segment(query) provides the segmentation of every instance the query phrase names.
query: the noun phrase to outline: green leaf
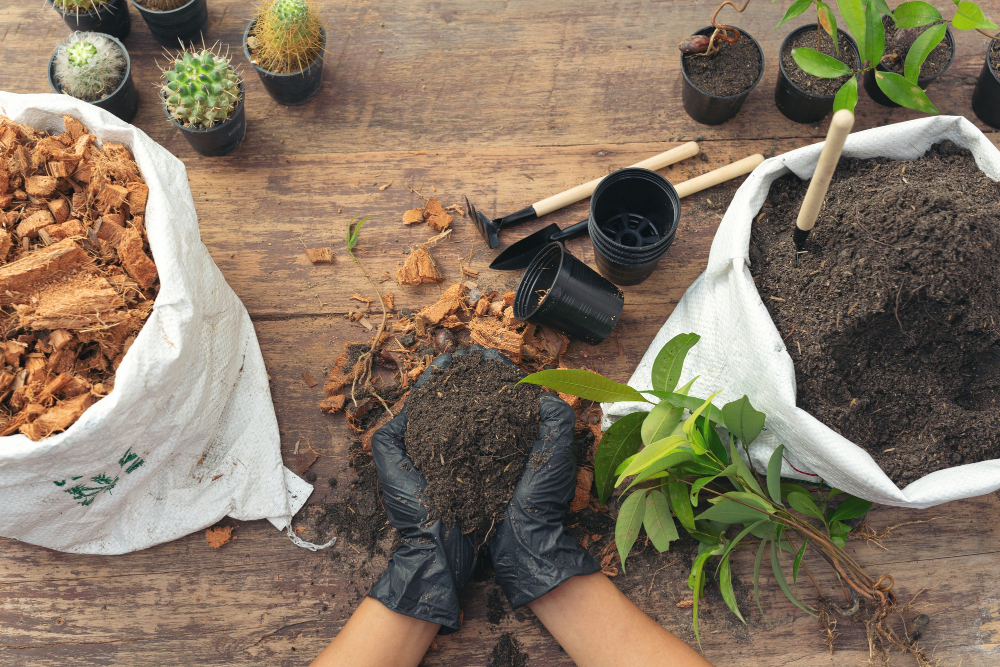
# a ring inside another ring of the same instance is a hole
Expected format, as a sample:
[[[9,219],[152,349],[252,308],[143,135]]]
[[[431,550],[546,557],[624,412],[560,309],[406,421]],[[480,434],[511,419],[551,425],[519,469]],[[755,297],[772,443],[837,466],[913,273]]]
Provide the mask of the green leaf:
[[[904,67],[904,78],[915,85],[918,81],[921,67],[931,52],[942,40],[946,34],[947,25],[942,23],[928,28],[919,35],[908,50]]]
[[[904,29],[925,26],[943,20],[939,11],[930,3],[919,1],[906,2],[899,4],[893,14],[895,25],[897,29]]]
[[[801,513],[825,522],[825,518],[823,514],[815,503],[811,495],[807,495],[795,492],[797,493],[790,493],[787,497],[788,502],[793,508]]]
[[[675,393],[680,395],[687,396],[689,391],[695,382],[700,376],[696,376],[693,378],[681,388],[677,389]]]
[[[591,400],[601,402],[616,402],[631,401],[648,402],[639,392],[627,385],[618,383],[592,372],[579,369],[550,369],[531,374],[524,378],[519,382],[541,385],[556,391],[577,396],[586,400]]]
[[[637,453],[629,456],[620,463],[617,467],[614,473],[615,478],[621,475],[628,466],[634,460],[637,455]]]
[[[781,479],[780,475],[782,466],[784,445],[779,445],[773,452],[768,464],[767,470],[766,481],[769,494],[772,500],[778,505],[782,505],[781,492]]]
[[[678,534],[670,510],[668,500],[660,489],[652,489],[647,496],[643,522],[646,533],[656,549],[661,553],[667,551],[671,541],[678,539]]]
[[[810,491],[804,487],[794,483],[782,482],[781,485],[781,492],[783,497],[785,497],[791,493],[801,493],[807,495],[812,495]]]
[[[812,3],[812,0],[796,0],[789,8],[784,16],[781,20],[775,27],[775,30],[789,20],[798,16],[805,12],[809,8]]]
[[[875,70],[876,83],[883,93],[893,101],[902,106],[931,114],[940,113],[930,101],[922,89],[917,85],[894,73]]]
[[[774,508],[767,500],[753,493],[736,491],[731,491],[724,494],[723,497],[731,499],[751,505],[767,513],[772,512]],[[713,502],[722,502],[714,498]]]
[[[739,480],[751,489],[755,491],[761,496],[765,495],[753,473],[741,457],[736,444],[731,442],[730,446],[732,463],[737,464],[739,471]]]
[[[800,47],[792,50],[791,55],[800,68],[810,75],[826,79],[843,77],[850,74],[851,70],[846,64],[839,60],[808,47]]]
[[[770,553],[771,557],[772,570],[780,589],[785,593],[786,597],[802,610],[812,616],[816,616],[816,614],[800,602],[793,594],[788,584],[781,567],[776,546],[776,540],[771,541]]]
[[[759,573],[762,560],[762,556],[771,539],[765,538],[761,540],[755,559],[753,574],[753,579],[754,593],[758,608],[762,616],[766,616],[761,605],[759,597]]]
[[[674,406],[664,400],[655,405],[643,422],[641,432],[642,442],[646,445],[670,436],[680,422],[683,414],[683,408]]]
[[[727,556],[722,559],[721,568],[719,574],[719,582],[720,592],[725,602],[734,615],[746,624],[746,622],[739,610],[733,588],[729,557]]]
[[[681,449],[672,451],[664,457],[656,461],[648,467],[636,475],[625,491],[646,480],[656,478],[657,475],[668,476],[664,471],[691,460],[693,455],[692,453],[686,450]]]
[[[595,481],[600,503],[605,504],[614,487],[615,471],[624,460],[637,453],[641,445],[640,429],[646,416],[644,412],[635,412],[622,417],[612,424],[604,434],[599,444],[595,457]]]
[[[641,450],[635,458],[621,474],[616,481],[615,486],[620,485],[626,477],[642,472],[659,458],[668,454],[687,441],[683,435],[675,435],[655,442]]]
[[[836,94],[833,108],[834,112],[842,109],[846,109],[853,113],[855,112],[855,108],[858,100],[858,85],[856,76],[851,76],[840,88]]]
[[[623,574],[625,571],[625,561],[638,535],[643,522],[645,507],[646,490],[641,490],[629,495],[624,501],[621,506],[615,528],[615,539],[622,566]]]
[[[867,58],[872,65],[877,65],[881,61],[885,48],[885,34],[880,12],[877,10],[875,0],[866,0],[865,13],[865,46],[864,50]]]
[[[981,29],[990,30],[998,30],[998,25],[986,18],[982,10],[975,3],[965,0],[958,4],[956,13],[952,20],[952,25],[959,30]]]
[[[885,15],[894,18],[894,14],[889,8],[886,0],[874,0],[875,8],[880,15]]]
[[[666,401],[671,404],[678,407],[682,407],[690,411],[694,411],[704,403],[703,399],[674,392],[661,392],[657,390],[653,390],[642,393],[649,393],[662,401]],[[709,419],[716,423],[723,423],[722,415],[720,410],[716,406],[712,405],[709,410]]]
[[[765,512],[747,506],[733,500],[726,499],[714,505],[694,518],[698,520],[715,520],[730,524],[745,523],[754,523],[768,516]]]
[[[816,0],[817,8],[817,18],[818,22],[823,29],[829,36],[835,47],[835,53],[839,54],[839,49],[838,28],[836,19],[830,7],[820,0]]]
[[[690,349],[701,339],[699,335],[692,333],[679,334],[666,343],[657,355],[652,366],[651,375],[652,384],[655,389],[668,392],[673,392],[679,382],[685,358]]]
[[[752,524],[745,526],[735,539],[730,542],[722,556],[724,558],[728,557],[729,553],[748,535],[768,523],[769,519],[765,518]]]
[[[867,514],[873,504],[872,502],[851,496],[841,502],[833,513],[830,518],[831,521],[843,521],[858,518]]]
[[[843,537],[832,536],[831,541],[834,545],[842,549],[846,546],[846,541]]]
[[[698,628],[698,604],[703,586],[704,582],[704,564],[713,553],[707,549],[697,557],[692,567],[691,573],[689,576],[689,587],[693,592],[693,610],[692,625],[699,647],[701,647],[700,638]]]
[[[850,533],[852,527],[840,521],[836,520],[832,522],[830,529],[830,533],[832,536],[845,537]]]
[[[667,495],[674,513],[681,524],[688,532],[692,532],[696,530],[693,509],[691,505],[686,483],[682,482],[672,482],[667,485]]]
[[[836,0],[841,16],[846,24],[849,32],[853,35],[858,46],[862,62],[868,59],[864,51],[865,39],[865,9],[862,0]]]
[[[698,506],[698,494],[703,487],[721,476],[728,476],[736,473],[738,469],[735,465],[731,465],[726,468],[715,475],[703,477],[698,479],[691,485],[690,496],[692,506]]]
[[[721,412],[724,424],[729,431],[746,445],[749,446],[762,430],[765,422],[765,414],[754,409],[746,395],[721,407]]]
[[[697,418],[708,409],[710,415],[710,410],[714,397],[721,393],[721,391],[713,394],[703,402],[693,411],[684,424],[683,432],[689,436],[696,430],[697,423]],[[705,453],[703,452],[696,452],[697,453]]]
[[[808,538],[805,538],[800,550],[796,554],[793,564],[793,584],[797,584],[797,576],[808,542]]]
[[[353,219],[349,222],[346,239],[346,244],[348,253],[352,253],[353,249],[356,247],[361,229],[364,223],[369,220],[372,216],[367,216],[360,219]]]

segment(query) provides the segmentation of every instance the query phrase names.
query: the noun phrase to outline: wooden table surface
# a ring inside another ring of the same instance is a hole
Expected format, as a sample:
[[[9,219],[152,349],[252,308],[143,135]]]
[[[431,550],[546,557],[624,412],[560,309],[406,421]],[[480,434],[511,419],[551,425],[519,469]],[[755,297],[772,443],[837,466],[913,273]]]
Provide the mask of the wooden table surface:
[[[480,0],[319,2],[330,35],[322,92],[307,106],[286,108],[271,101],[241,54],[240,35],[254,11],[246,1],[210,0],[210,40],[227,44],[246,74],[248,133],[243,146],[226,158],[199,157],[164,119],[154,88],[161,52],[134,8],[128,46],[142,103],[134,123],[186,163],[204,241],[254,320],[271,379],[286,465],[301,473],[310,463],[319,480],[309,504],[335,502],[349,485],[348,432],[342,419],[318,412],[323,387],[307,388],[302,371],[322,378],[347,340],[368,340],[366,331],[342,317],[370,287],[343,250],[344,228],[354,215],[372,215],[357,254],[373,274],[394,273],[408,247],[429,237],[424,226],[402,227],[401,213],[420,204],[411,188],[455,205],[467,194],[491,218],[692,139],[700,142],[703,154],[664,172],[674,183],[751,153],[773,155],[816,141],[825,134],[825,124],[797,125],[780,116],[773,103],[778,48],[786,32],[808,21],[807,14],[774,31],[789,2],[757,2],[743,15],[727,18],[759,39],[767,58],[764,76],[734,121],[713,128],[696,124],[682,111],[677,41],[707,23],[715,3],[656,0]],[[333,636],[384,566],[384,556],[367,559],[344,539],[329,553],[300,550],[264,521],[237,525],[235,542],[210,550],[202,532],[125,557],[72,556],[8,540],[0,540],[0,666],[95,665],[306,665]],[[898,594],[932,617],[924,642],[945,665],[995,665],[1000,658],[1000,498],[995,494],[923,511],[876,507],[870,517],[875,528],[899,524],[882,548],[859,539],[847,547],[873,572],[895,574]],[[616,333],[597,349],[574,343],[567,359],[624,381],[688,285],[704,268],[713,235],[736,183],[687,198],[675,244],[649,281],[626,290],[626,307]],[[842,620],[837,654],[830,656],[815,620],[796,609],[770,584],[763,596],[768,616],[743,629],[720,605],[702,623],[705,654],[720,665],[861,665],[869,656],[863,630]],[[23,93],[49,93],[45,72],[51,51],[69,32],[57,14],[40,1],[7,1],[0,6],[0,89]],[[485,665],[501,632],[514,633],[535,666],[572,663],[528,611],[491,625],[483,599],[492,582],[469,584],[463,632],[438,640],[426,658],[427,665]],[[996,142],[997,134],[974,119],[969,102],[987,44],[978,33],[958,33],[956,60],[929,93],[943,113],[968,116]],[[450,284],[469,255],[482,280],[498,282],[507,278],[485,270],[492,256],[466,219],[457,218],[452,239],[434,249]],[[673,571],[634,600],[665,625],[690,640],[689,610],[676,608],[683,571]],[[861,93],[857,130],[921,116],[914,111],[881,108]],[[435,300],[442,287],[401,288],[390,282],[397,307],[419,307]],[[334,265],[311,266],[301,250],[331,244],[339,253]],[[585,201],[547,218],[563,225],[586,217]],[[593,264],[590,243],[576,239],[570,250]],[[751,564],[740,555],[733,569],[747,583]],[[988,16],[1000,19],[1000,0],[981,2]],[[950,0],[934,0],[950,16]]]

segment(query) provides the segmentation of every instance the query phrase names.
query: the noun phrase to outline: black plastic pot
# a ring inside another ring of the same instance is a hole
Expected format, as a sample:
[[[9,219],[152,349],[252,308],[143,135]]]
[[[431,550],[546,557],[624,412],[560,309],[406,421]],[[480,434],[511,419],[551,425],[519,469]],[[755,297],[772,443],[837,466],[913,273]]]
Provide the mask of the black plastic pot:
[[[597,345],[609,335],[618,321],[624,305],[624,295],[620,289],[571,254],[558,242],[553,242],[542,249],[526,270],[516,290],[513,308],[517,319],[547,326],[590,344]]]
[[[891,107],[899,107],[899,105],[887,97],[877,85],[875,74],[873,70],[868,70],[863,76],[863,85],[869,97],[874,101],[884,106]],[[946,38],[951,48],[951,52],[949,60],[946,66],[939,72],[931,76],[925,77],[924,76],[918,77],[918,86],[922,89],[924,89],[949,68],[954,59],[956,48],[953,36],[949,27],[946,32]],[[877,70],[885,72],[890,70],[880,63],[878,63]]]
[[[75,31],[98,32],[110,35],[120,40],[124,39],[130,32],[130,17],[127,0],[111,0],[103,8],[85,13],[68,13],[55,6],[52,0],[46,0],[62,17],[67,26]]]
[[[634,285],[642,282],[650,275],[673,242],[679,222],[680,204],[677,192],[667,180],[656,172],[633,167],[616,171],[603,179],[591,197],[588,229],[594,248],[596,262],[600,273],[617,285]]]
[[[124,45],[116,38],[108,36],[124,54],[126,64],[124,77],[113,92],[100,100],[90,103],[111,113],[125,122],[131,122],[137,113],[139,101],[138,94],[132,78],[130,57]],[[51,88],[55,93],[64,94],[55,77],[54,65],[55,59],[55,50],[48,65],[48,80]]]
[[[247,41],[256,23],[256,18],[248,24],[243,37],[243,48],[245,56],[252,65],[270,96],[281,105],[291,106],[303,104],[309,101],[318,94],[322,83],[323,62],[326,40],[325,30],[321,29],[322,46],[318,55],[307,67],[297,72],[285,74],[272,72],[259,67],[252,59]]]
[[[208,129],[198,129],[186,127],[174,120],[170,115],[165,102],[161,96],[161,104],[166,116],[171,123],[180,130],[193,149],[204,156],[222,156],[230,153],[240,146],[244,138],[246,130],[245,97],[245,91],[244,82],[239,78],[240,98],[233,114],[229,119]]]
[[[191,0],[186,4],[173,10],[159,11],[146,8],[134,0],[130,0],[145,21],[151,33],[158,43],[169,48],[176,48],[180,46],[179,39],[186,46],[200,43],[207,32],[209,22],[207,0]]]
[[[816,32],[817,24],[809,24],[793,31],[783,40],[779,53],[779,75],[777,79],[775,91],[775,103],[781,113],[794,122],[803,123],[813,123],[821,120],[833,110],[835,94],[819,95],[806,91],[793,82],[785,70],[783,55],[788,44],[795,36],[807,31]],[[837,32],[846,38],[854,57],[854,69],[859,69],[861,64],[855,40],[841,29]]]
[[[682,99],[685,110],[691,118],[700,123],[708,125],[717,125],[726,122],[737,114],[746,98],[759,82],[763,74],[765,64],[763,51],[757,41],[748,33],[740,29],[741,37],[745,37],[751,40],[758,51],[760,58],[760,72],[752,85],[744,91],[734,95],[726,96],[719,96],[704,92],[696,87],[689,78],[684,65],[685,54],[681,53],[682,91]],[[716,30],[711,25],[698,31],[693,34],[710,36]]]
[[[983,122],[995,128],[1000,128],[1000,79],[994,69],[992,59],[992,42],[990,42],[982,70],[978,78],[972,97],[972,107],[977,117]]]

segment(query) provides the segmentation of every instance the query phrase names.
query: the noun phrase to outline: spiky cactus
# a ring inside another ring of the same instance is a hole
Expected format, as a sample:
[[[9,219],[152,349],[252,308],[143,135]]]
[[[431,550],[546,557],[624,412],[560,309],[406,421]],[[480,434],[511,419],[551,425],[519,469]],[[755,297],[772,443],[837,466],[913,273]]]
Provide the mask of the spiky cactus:
[[[111,0],[53,0],[55,6],[64,12],[76,14],[83,14],[98,10],[108,4]]]
[[[230,118],[234,111],[240,98],[239,75],[230,64],[230,59],[206,49],[180,52],[173,60],[172,67],[163,70],[162,94],[171,117],[186,127],[207,129]]]
[[[98,101],[114,91],[121,82],[125,68],[125,57],[120,48],[105,35],[91,32],[73,32],[56,50],[54,66],[54,72],[57,83],[63,92],[76,98],[91,102]]]
[[[291,73],[304,69],[319,55],[323,47],[322,29],[314,0],[265,0],[258,15],[252,37],[256,42],[250,46],[257,49],[256,56],[258,66],[269,71],[279,73]]]
[[[180,8],[182,6],[191,1],[189,0],[136,0],[143,8],[155,11],[168,11]]]

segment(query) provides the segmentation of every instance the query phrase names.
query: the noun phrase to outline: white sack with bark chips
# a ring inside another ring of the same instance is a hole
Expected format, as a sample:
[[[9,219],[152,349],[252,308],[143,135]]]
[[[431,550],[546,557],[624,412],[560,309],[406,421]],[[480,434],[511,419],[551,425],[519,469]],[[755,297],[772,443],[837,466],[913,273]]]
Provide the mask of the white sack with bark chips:
[[[1000,488],[1000,459],[937,470],[899,490],[865,450],[841,436],[795,405],[796,387],[793,363],[748,271],[751,226],[766,199],[772,182],[790,172],[805,180],[811,177],[823,145],[818,143],[771,158],[759,165],[736,193],[714,238],[706,270],[688,289],[640,361],[628,384],[637,389],[651,389],[651,367],[662,346],[676,334],[694,332],[702,337],[687,356],[680,385],[699,375],[695,388],[702,394],[724,390],[714,402],[718,406],[747,394],[756,408],[766,413],[766,429],[751,446],[750,455],[758,471],[765,472],[770,455],[779,443],[787,446],[781,476],[828,484],[861,498],[888,505],[921,508],[992,492]],[[993,181],[1000,181],[1000,151],[970,122],[963,117],[941,116],[900,123],[851,134],[842,155],[862,159],[885,157],[899,160],[919,158],[935,143],[949,140],[971,151],[980,169]],[[651,409],[651,403],[604,404],[604,427],[627,413]]]
[[[131,150],[149,189],[145,226],[161,283],[152,313],[116,372],[113,392],[90,407],[68,430],[34,443],[21,433],[0,439],[0,535],[62,551],[82,553],[119,554],[146,548],[209,527],[227,515],[239,520],[267,519],[284,530],[313,488],[282,466],[278,429],[264,364],[250,317],[201,242],[196,213],[184,165],[138,129],[93,106],[61,95],[22,95],[0,92],[0,112],[18,122],[55,133],[64,132],[62,115],[72,115],[101,140],[125,143]]]

